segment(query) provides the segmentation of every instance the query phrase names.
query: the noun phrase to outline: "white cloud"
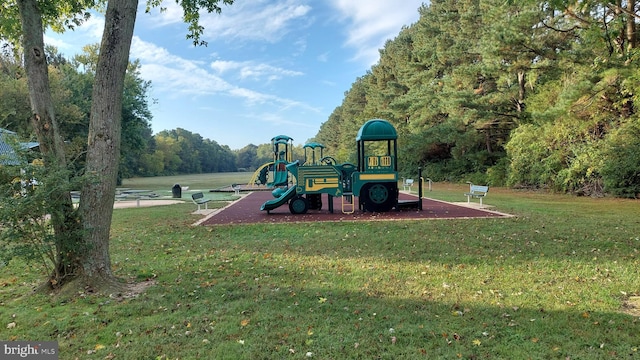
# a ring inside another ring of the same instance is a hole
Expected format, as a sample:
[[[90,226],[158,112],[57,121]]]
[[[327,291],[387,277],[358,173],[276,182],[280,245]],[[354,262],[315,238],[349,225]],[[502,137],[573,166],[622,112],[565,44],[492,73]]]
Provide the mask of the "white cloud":
[[[159,8],[158,7],[150,9],[148,13],[145,13],[144,7],[147,4],[141,4],[138,11],[138,20],[142,15],[144,20],[153,19],[147,24],[151,27],[159,27],[179,23],[183,23],[183,11],[180,5],[174,1],[163,1]]]
[[[258,81],[264,81],[262,80],[272,81],[281,79],[285,77],[301,76],[304,73],[297,71],[284,69],[266,64],[258,64],[251,61],[240,62],[217,60],[211,63],[211,68],[222,74],[237,70],[239,79],[250,79]]]
[[[222,10],[220,14],[201,11],[200,25],[204,26],[204,33],[201,40],[208,41],[218,40],[231,41],[246,40],[275,42],[292,30],[292,24],[305,18],[311,10],[310,6],[306,5],[299,0],[244,0],[236,2],[230,6],[221,5]],[[165,1],[161,6],[163,10],[157,8],[151,9],[150,14],[153,18],[149,26],[158,27],[183,23],[183,11],[180,5],[173,1]]]
[[[224,7],[221,14],[201,14],[201,21],[205,29],[204,40],[211,39],[221,39],[226,41],[249,40],[258,40],[270,42],[276,42],[293,29],[296,22],[303,22],[308,25],[307,17],[312,8],[302,3],[298,0],[284,0],[275,2],[268,0],[246,0],[237,2],[229,7]]]
[[[226,95],[244,99],[248,105],[265,104],[270,104],[279,109],[284,109],[296,107],[315,111],[319,111],[303,103],[237,86],[230,83],[221,77],[207,70],[206,65],[201,62],[189,60],[172,54],[163,48],[134,36],[131,57],[141,59],[141,77],[152,82],[154,88],[165,92],[169,92],[175,95],[184,94],[203,96],[214,95]],[[253,65],[249,62],[214,61],[210,66],[219,73],[239,68],[239,75],[247,77],[265,77],[269,79],[280,76],[296,76],[302,74],[297,72],[265,65]]]
[[[141,60],[141,77],[152,82],[155,88],[163,90],[170,90],[173,92],[204,95],[230,91],[234,86],[217,76],[208,72],[204,67],[203,63],[186,59],[169,53],[166,49],[142,40],[138,37],[134,35],[131,56]]]
[[[222,14],[201,12],[201,24],[204,28],[203,41],[265,41],[271,43],[276,43],[289,33],[298,32],[311,25],[316,19],[312,6],[317,7],[323,6],[309,0],[245,0],[236,2],[230,6],[222,6]],[[333,9],[335,17],[346,23],[344,46],[355,50],[353,59],[371,65],[379,59],[378,50],[382,48],[386,40],[393,39],[404,26],[408,26],[417,21],[419,17],[418,9],[425,0],[330,0],[325,3]],[[153,17],[154,26],[182,23],[182,9],[174,1],[167,1],[163,6],[166,10]]]
[[[386,40],[395,38],[404,26],[408,26],[417,21],[419,17],[418,9],[422,4],[424,0],[405,0],[401,1],[387,0],[331,0],[331,5],[341,14],[341,18],[350,23],[346,33],[347,39],[345,45],[353,48],[357,51],[353,59],[363,61],[373,65],[379,58],[379,49],[383,48]]]
[[[241,78],[253,78],[258,80],[264,78],[266,78],[271,81],[280,79],[283,77],[299,76],[303,75],[303,73],[296,71],[275,67],[265,64],[260,64],[253,66],[245,66],[241,69],[240,74]]]
[[[237,69],[242,67],[244,63],[232,61],[217,60],[211,63],[211,68],[215,70],[219,73],[222,73]]]
[[[271,112],[266,113],[252,113],[246,114],[246,117],[255,121],[267,123],[278,128],[295,127],[303,127],[307,128],[316,129],[318,125],[314,124],[309,124],[305,122],[298,119],[290,120],[288,116]]]
[[[204,64],[201,62],[184,59],[184,58],[170,53],[168,50],[155,44],[142,40],[138,36],[134,36],[132,41],[131,52],[131,57],[140,59],[147,63],[174,64],[181,68],[189,69],[192,68],[198,68]]]
[[[325,52],[317,56],[317,60],[320,62],[327,62],[329,59],[329,52]]]
[[[48,30],[45,33],[44,38],[45,44],[54,46],[62,53],[70,57],[82,53],[82,47],[91,44],[100,43],[104,29],[104,17],[100,14],[96,13],[92,13],[90,18],[74,30],[68,30],[61,34]]]

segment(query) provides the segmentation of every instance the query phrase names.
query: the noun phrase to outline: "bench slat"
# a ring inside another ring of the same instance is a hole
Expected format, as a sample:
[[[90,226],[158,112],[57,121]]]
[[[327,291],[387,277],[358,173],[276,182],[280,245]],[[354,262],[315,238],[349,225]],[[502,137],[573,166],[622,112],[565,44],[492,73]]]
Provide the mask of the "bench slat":
[[[479,192],[483,193],[487,193],[488,191],[488,186],[472,185],[470,187],[470,192],[473,193]]]

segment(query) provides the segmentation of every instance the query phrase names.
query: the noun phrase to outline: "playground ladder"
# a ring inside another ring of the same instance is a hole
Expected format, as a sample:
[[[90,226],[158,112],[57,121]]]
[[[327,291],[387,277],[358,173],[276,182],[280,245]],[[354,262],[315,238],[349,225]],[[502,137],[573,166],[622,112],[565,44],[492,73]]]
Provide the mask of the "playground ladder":
[[[342,198],[342,213],[346,214],[350,214],[354,213],[355,209],[355,204],[353,196],[353,193],[349,192],[347,193],[343,193]]]

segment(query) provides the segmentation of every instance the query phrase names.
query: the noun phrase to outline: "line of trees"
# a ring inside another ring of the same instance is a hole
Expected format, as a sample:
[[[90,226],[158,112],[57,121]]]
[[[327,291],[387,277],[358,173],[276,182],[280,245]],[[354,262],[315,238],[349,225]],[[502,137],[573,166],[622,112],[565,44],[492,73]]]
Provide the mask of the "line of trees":
[[[639,5],[635,0],[547,1],[525,0],[514,1],[492,0],[433,0],[420,8],[420,21],[405,28],[381,49],[379,62],[352,84],[342,103],[322,126],[315,140],[328,145],[328,151],[344,161],[352,160],[353,137],[362,123],[371,118],[385,118],[394,123],[400,133],[401,159],[406,175],[415,173],[418,166],[423,166],[431,179],[475,182],[518,187],[545,188],[578,194],[599,195],[605,192],[618,196],[637,197],[640,193],[640,119],[637,112],[640,81],[637,23],[640,16]]]

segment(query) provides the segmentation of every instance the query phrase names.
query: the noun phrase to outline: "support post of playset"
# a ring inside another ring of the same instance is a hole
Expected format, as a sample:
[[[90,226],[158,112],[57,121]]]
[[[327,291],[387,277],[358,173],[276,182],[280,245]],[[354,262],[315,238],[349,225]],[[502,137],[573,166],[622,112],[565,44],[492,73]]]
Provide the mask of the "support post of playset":
[[[423,184],[422,171],[422,167],[419,167],[418,170],[419,187],[418,188],[418,196],[419,200],[418,204],[418,208],[421,212],[423,209],[422,203],[423,193]]]

